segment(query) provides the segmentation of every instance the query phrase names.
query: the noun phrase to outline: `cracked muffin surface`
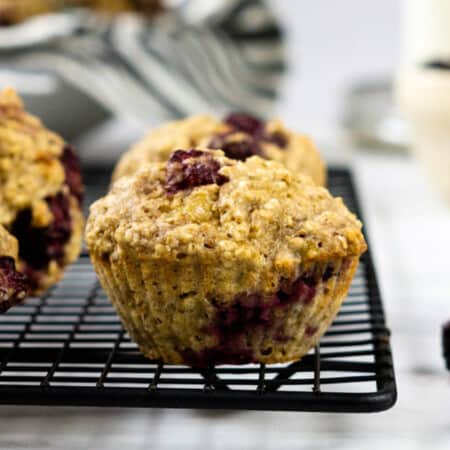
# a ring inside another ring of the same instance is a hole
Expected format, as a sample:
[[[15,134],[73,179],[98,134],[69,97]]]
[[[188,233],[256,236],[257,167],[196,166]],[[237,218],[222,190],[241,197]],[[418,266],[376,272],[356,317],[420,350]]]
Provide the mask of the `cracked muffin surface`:
[[[278,161],[293,171],[309,175],[317,184],[322,185],[326,183],[326,174],[325,165],[317,149],[311,139],[302,134],[294,132],[284,126],[280,120],[272,120],[265,122],[244,113],[232,113],[222,121],[208,115],[200,115],[177,121],[171,122],[153,130],[143,139],[122,156],[113,174],[113,180],[133,173],[141,168],[143,164],[150,162],[166,161],[174,149],[198,147],[202,148],[221,149],[228,158],[239,160],[245,160],[249,157],[256,155],[266,159]]]
[[[38,118],[26,112],[22,102],[13,89],[5,89],[0,94],[0,223],[18,240],[18,270],[28,276],[32,295],[37,295],[61,278],[65,266],[76,259],[80,251],[82,237],[83,219],[81,208],[83,189],[79,163],[73,148],[65,143],[61,137],[47,129]]]
[[[300,358],[318,341],[332,321],[348,289],[360,256],[366,247],[360,223],[347,209],[340,198],[333,198],[325,188],[315,185],[309,177],[293,173],[279,163],[252,156],[244,162],[228,159],[221,150],[176,150],[166,162],[149,164],[135,174],[117,181],[109,194],[92,205],[86,229],[86,239],[94,266],[104,287],[122,319],[124,326],[146,356],[172,363],[185,363],[196,366],[208,364],[287,361]]]

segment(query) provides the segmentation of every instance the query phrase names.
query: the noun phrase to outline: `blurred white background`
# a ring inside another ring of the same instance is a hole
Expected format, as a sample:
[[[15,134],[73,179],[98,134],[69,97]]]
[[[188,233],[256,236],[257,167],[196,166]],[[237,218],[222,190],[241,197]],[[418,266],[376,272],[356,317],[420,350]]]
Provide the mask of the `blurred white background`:
[[[400,61],[401,32],[400,28],[401,0],[379,0],[375,1],[347,0],[332,1],[328,0],[269,0],[287,28],[288,38],[288,48],[291,71],[286,81],[284,92],[279,108],[279,115],[291,125],[322,140],[334,139],[345,93],[350,86],[358,81],[382,79],[393,75]]]
[[[350,89],[360,82],[385,81],[393,78],[401,60],[401,0],[342,0],[334,2],[329,0],[266,0],[271,6],[285,29],[288,67],[282,88],[282,96],[274,113],[290,126],[313,137],[328,160],[346,160],[345,149],[340,141],[342,126],[341,120]],[[143,134],[150,124],[144,129],[131,122],[119,128],[114,120],[111,124],[85,136],[76,146],[91,160],[104,160],[108,155],[120,153]],[[88,151],[93,145],[95,141],[96,155]]]

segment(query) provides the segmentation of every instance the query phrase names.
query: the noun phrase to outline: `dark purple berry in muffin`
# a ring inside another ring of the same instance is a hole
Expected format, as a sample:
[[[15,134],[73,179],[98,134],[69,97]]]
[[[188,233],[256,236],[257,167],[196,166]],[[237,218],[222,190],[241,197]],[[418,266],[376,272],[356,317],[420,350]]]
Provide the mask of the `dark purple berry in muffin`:
[[[198,186],[212,184],[221,185],[228,181],[227,177],[219,173],[221,166],[218,160],[208,153],[196,150],[176,150],[171,156],[167,164],[166,183],[166,191],[171,194],[184,190]]]
[[[27,277],[23,274],[17,271],[15,267],[15,262],[13,258],[6,256],[0,257],[0,313],[3,313],[26,297],[29,287]]]
[[[81,173],[81,168],[79,160],[72,146],[66,145],[64,148],[63,153],[60,159],[65,171],[65,180],[67,184],[72,195],[77,198],[78,202],[82,204],[84,193],[84,191]]]
[[[249,157],[254,155],[258,155],[264,158],[265,156],[261,144],[263,142],[271,143],[281,148],[287,147],[287,137],[280,132],[268,133],[265,129],[265,123],[254,117],[244,113],[232,113],[224,119],[224,122],[232,128],[231,130],[213,137],[207,146],[211,148],[223,150],[226,156],[232,159],[244,161]],[[245,133],[244,137],[239,136],[235,138],[235,133]]]
[[[262,136],[262,140],[272,143],[276,145],[280,148],[286,148],[288,142],[286,136],[280,132],[276,132],[269,134],[265,134]]]
[[[216,319],[213,325],[207,330],[216,337],[218,342],[216,346],[197,354],[189,350],[183,355],[192,366],[206,366],[210,364],[235,364],[249,363],[255,360],[251,347],[247,347],[245,336],[249,330],[272,328],[277,329],[277,323],[284,315],[278,313],[282,310],[295,303],[302,303],[306,305],[311,303],[316,292],[317,283],[312,276],[301,276],[293,282],[285,283],[282,289],[270,296],[263,296],[259,294],[240,294],[231,304],[224,306],[217,305]],[[287,341],[288,337],[278,330],[273,337],[276,341],[283,342]],[[307,327],[305,334],[309,337],[317,332],[317,328]]]
[[[256,135],[262,132],[264,128],[264,122],[248,114],[235,112],[230,114],[224,119],[224,123],[230,125],[234,130],[243,132],[252,135]]]
[[[22,210],[18,215],[11,228],[11,232],[18,240],[20,244],[19,249],[19,256],[26,264],[25,273],[30,277],[30,284],[32,288],[37,288],[37,279],[40,275],[40,271],[46,269],[51,260],[55,260],[62,266],[65,253],[64,248],[71,236],[71,220],[69,208],[69,199],[67,195],[60,193],[52,197],[46,199],[48,205],[53,216],[53,220],[49,226],[40,228],[32,226],[32,215],[29,209]]]
[[[232,159],[237,160],[245,161],[248,157],[261,154],[261,149],[257,141],[250,137],[242,140],[243,141],[227,141],[225,136],[215,136],[208,146],[210,148],[223,150],[226,156]]]
[[[318,331],[318,327],[316,326],[307,325],[306,330],[305,328],[305,333],[307,337],[311,337],[312,336]]]
[[[198,150],[192,149],[190,150],[177,150],[172,153],[169,160],[169,163],[179,162],[180,163],[188,159],[193,158],[198,158],[205,154],[205,152]]]
[[[54,218],[53,222],[48,228],[46,234],[46,239],[48,243],[47,250],[47,254],[49,258],[57,261],[62,264],[64,257],[64,247],[70,238],[71,234],[71,220],[69,206],[69,198],[61,193],[48,199],[47,201]]]

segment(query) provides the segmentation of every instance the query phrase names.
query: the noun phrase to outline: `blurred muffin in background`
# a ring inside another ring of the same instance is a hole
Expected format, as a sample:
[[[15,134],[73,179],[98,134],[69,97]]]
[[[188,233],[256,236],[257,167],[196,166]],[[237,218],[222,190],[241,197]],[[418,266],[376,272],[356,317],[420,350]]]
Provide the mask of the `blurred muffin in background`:
[[[47,129],[38,118],[27,113],[20,98],[13,89],[6,89],[0,93],[0,224],[18,240],[18,269],[28,277],[31,295],[39,295],[62,277],[65,267],[78,257],[81,247],[83,226],[84,222],[81,207],[83,188],[79,163],[73,149],[58,135]]]
[[[161,9],[161,2],[158,0],[0,0],[0,25],[9,25],[21,22],[33,16],[60,11],[65,8],[85,7],[108,13],[116,13],[128,11],[135,11],[147,14],[153,14]]]
[[[48,13],[52,11],[50,1],[46,0],[0,0],[0,25],[11,25],[22,21],[31,16]]]
[[[143,164],[150,162],[166,162],[173,150],[180,148],[192,148],[197,147],[223,150],[226,156],[231,159],[244,161],[249,157],[256,155],[263,158],[280,162],[289,169],[310,176],[316,184],[323,185],[326,181],[326,175],[325,164],[313,142],[305,135],[294,132],[286,127],[280,120],[270,120],[265,122],[245,113],[232,113],[223,120],[207,115],[194,116],[181,120],[167,123],[158,128],[154,129],[143,139],[122,156],[113,174],[113,181],[123,176],[132,174],[141,168]]]
[[[90,7],[100,11],[111,12],[134,11],[140,12],[148,14],[152,14],[162,9],[162,5],[160,0],[74,0],[75,5]]]

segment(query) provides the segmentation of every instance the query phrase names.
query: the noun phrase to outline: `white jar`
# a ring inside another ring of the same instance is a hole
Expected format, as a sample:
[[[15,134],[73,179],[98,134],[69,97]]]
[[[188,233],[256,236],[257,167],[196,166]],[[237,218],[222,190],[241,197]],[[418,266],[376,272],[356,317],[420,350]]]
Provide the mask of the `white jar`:
[[[427,63],[435,61],[445,61],[450,63],[450,0],[403,0],[403,44],[402,67],[397,76],[395,89],[399,110],[407,121],[409,126],[411,149],[423,163],[434,182],[450,202],[450,70],[427,67]]]
[[[450,56],[450,0],[402,0],[402,62],[407,65],[414,64],[419,64],[425,61],[442,57],[447,58]]]
[[[401,71],[397,79],[397,102],[402,113],[409,125],[411,145],[412,150],[423,163],[432,180],[450,202],[450,70],[431,69],[418,66],[406,68]]]

